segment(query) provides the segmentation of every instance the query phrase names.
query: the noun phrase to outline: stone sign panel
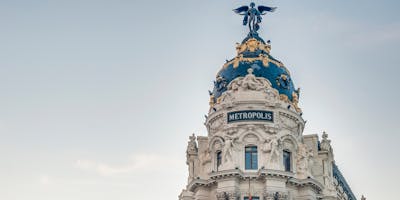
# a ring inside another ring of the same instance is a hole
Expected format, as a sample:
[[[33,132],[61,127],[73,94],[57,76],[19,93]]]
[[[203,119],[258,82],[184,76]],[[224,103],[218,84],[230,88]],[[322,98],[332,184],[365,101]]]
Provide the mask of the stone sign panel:
[[[243,110],[241,111],[228,112],[227,115],[227,121],[228,123],[244,121],[266,121],[273,122],[273,113],[272,111],[256,110]]]

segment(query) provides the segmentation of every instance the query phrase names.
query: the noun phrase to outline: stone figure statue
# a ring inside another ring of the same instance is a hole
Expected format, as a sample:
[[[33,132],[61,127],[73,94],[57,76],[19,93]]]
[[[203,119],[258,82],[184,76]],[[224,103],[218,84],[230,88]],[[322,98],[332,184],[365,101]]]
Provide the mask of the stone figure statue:
[[[310,169],[311,171],[310,165],[311,157],[313,157],[313,153],[311,148],[310,150],[305,144],[300,144],[298,149],[297,158],[297,172],[300,177],[303,178],[311,177],[311,174]]]
[[[189,138],[186,154],[187,158],[186,162],[188,166],[189,173],[189,177],[188,180],[190,180],[194,178],[195,174],[195,168],[194,170],[195,163],[194,163],[197,158],[198,148],[197,149],[196,137],[193,133]]]
[[[363,196],[365,195],[362,195],[361,200],[365,200],[367,199]]]
[[[331,149],[331,140],[328,139],[328,134],[325,133],[327,132],[323,132],[322,137],[321,146],[320,144],[321,150],[326,151],[330,151]]]
[[[223,154],[224,162],[227,163],[231,161],[232,161],[233,155],[232,156],[233,151],[232,153],[234,146],[233,148],[233,143],[231,138],[227,138],[225,141],[223,150]]]
[[[191,153],[197,153],[197,149],[196,138],[195,134],[192,134],[192,136],[189,136],[189,140],[187,148],[187,152],[190,154]]]
[[[280,167],[281,161],[281,152],[282,146],[281,141],[277,136],[273,136],[271,139],[265,140],[262,150],[266,153],[269,153],[269,157],[268,162],[266,165],[269,167],[267,168],[279,170],[281,166]]]
[[[250,7],[248,6],[242,6],[238,8],[233,10],[236,13],[244,16],[243,21],[243,25],[247,25],[248,23],[249,29],[251,34],[256,33],[259,29],[259,23],[261,23],[262,19],[261,15],[265,15],[267,12],[271,12],[275,11],[276,7],[259,6],[255,9],[255,3],[251,2],[253,3],[250,3]]]
[[[223,168],[233,168],[234,162],[234,152],[237,148],[234,142],[234,138],[233,140],[232,138],[227,136],[225,139],[225,140],[222,152],[222,156],[223,162],[222,161]]]
[[[238,90],[243,91],[251,90],[260,91],[267,90],[265,89],[269,88],[270,84],[267,80],[258,78],[253,74],[254,69],[252,68],[248,68],[247,71],[248,73],[244,78],[237,80],[232,81],[229,86],[229,90],[236,91]]]
[[[233,81],[230,88],[232,91],[237,91],[239,88],[239,86],[237,82],[235,81]]]
[[[269,162],[271,166],[272,169],[279,169],[280,167],[281,149],[281,142],[277,137],[273,137],[271,140],[270,144],[271,148],[270,158]]]
[[[243,79],[241,82],[241,87],[245,90],[257,90],[260,84],[253,73],[254,70],[251,68],[247,69],[248,73]]]

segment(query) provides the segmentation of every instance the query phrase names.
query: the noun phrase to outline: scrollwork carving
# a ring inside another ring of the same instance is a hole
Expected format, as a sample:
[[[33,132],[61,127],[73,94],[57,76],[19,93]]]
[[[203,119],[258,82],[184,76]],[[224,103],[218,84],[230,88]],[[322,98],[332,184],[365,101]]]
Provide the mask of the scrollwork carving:
[[[217,200],[226,200],[227,199],[227,195],[226,192],[217,192],[216,196],[217,198]]]
[[[240,196],[236,191],[228,191],[230,192],[226,192],[227,198],[229,200],[238,200]]]
[[[223,115],[222,113],[218,115],[209,120],[207,124],[210,130],[212,131],[216,131],[224,125],[224,121],[223,119],[224,113]]]
[[[287,200],[289,199],[289,195],[287,193],[283,192],[264,192],[263,194],[264,200]]]

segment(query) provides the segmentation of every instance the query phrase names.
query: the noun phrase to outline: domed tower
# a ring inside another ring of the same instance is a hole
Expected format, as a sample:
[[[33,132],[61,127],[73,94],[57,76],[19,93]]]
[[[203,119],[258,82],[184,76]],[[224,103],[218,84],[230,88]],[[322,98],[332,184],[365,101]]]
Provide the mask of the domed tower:
[[[329,199],[356,199],[334,163],[332,148],[326,134],[323,134],[323,140],[319,141],[318,135],[302,135],[305,123],[302,117],[302,112],[298,105],[300,93],[295,87],[289,71],[282,62],[271,56],[271,45],[269,41],[265,42],[257,33],[261,19],[261,15],[275,10],[275,8],[263,6],[256,7],[252,4],[233,10],[238,13],[244,15],[244,25],[249,25],[250,32],[246,38],[236,46],[237,55],[223,65],[217,74],[213,89],[210,93],[210,108],[205,123],[208,132],[207,136],[190,136],[187,149],[187,163],[189,172],[188,183],[186,187],[179,196],[179,200],[245,200],[249,199],[258,200],[306,200]]]

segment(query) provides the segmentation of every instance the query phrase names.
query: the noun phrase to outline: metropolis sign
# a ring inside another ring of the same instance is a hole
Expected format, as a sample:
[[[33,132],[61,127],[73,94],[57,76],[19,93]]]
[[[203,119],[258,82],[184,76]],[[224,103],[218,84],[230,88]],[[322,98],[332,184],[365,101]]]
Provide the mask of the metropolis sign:
[[[273,112],[271,111],[251,110],[244,110],[242,111],[228,112],[227,115],[227,121],[228,123],[242,121],[266,121],[273,122]]]

